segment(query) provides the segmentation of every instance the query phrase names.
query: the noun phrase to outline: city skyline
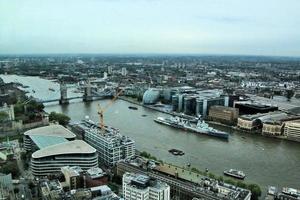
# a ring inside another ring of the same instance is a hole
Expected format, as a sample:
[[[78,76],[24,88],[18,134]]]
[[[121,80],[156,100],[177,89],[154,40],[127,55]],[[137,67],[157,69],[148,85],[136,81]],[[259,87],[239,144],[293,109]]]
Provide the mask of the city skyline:
[[[300,2],[293,0],[284,1],[280,0],[259,2],[258,0],[243,2],[236,0],[219,1],[215,0],[204,0],[198,1],[192,0],[188,2],[164,0],[118,0],[110,1],[106,0],[70,1],[48,1],[41,3],[35,0],[23,2],[0,0],[0,7],[0,36],[0,54],[41,54],[78,53],[141,54],[198,54],[249,55],[300,56],[300,30],[297,26],[299,23],[300,15],[296,9],[300,6]]]

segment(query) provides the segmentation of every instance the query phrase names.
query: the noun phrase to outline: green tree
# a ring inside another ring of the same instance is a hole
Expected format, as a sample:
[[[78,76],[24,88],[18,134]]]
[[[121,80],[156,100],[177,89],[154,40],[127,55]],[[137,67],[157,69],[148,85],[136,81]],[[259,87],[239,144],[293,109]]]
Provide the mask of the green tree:
[[[289,102],[290,100],[294,95],[294,91],[292,90],[286,90],[286,97],[288,100]]]
[[[258,200],[261,195],[262,191],[261,193],[261,188],[256,184],[250,184],[247,186],[247,190],[248,188],[251,192],[252,193],[251,200]]]
[[[5,112],[0,112],[0,122],[6,121],[8,118],[9,117],[7,113]]]
[[[236,185],[238,187],[243,188],[247,188],[247,185],[244,183],[240,181],[238,181]]]
[[[0,170],[1,173],[6,174],[7,174],[11,173],[13,178],[17,178],[20,174],[20,172],[17,166],[17,163],[15,162],[8,162],[2,166]]]
[[[66,125],[69,123],[70,119],[68,116],[61,113],[51,112],[49,116],[49,120],[52,121],[56,121],[61,125],[65,126]]]

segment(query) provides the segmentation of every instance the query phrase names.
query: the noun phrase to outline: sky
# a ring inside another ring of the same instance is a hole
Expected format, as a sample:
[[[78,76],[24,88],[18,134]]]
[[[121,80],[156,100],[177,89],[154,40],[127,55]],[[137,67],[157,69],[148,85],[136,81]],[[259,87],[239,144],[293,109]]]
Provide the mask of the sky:
[[[145,54],[149,53],[162,54],[216,54],[294,56],[300,56],[300,0],[0,0],[0,54],[87,53]]]

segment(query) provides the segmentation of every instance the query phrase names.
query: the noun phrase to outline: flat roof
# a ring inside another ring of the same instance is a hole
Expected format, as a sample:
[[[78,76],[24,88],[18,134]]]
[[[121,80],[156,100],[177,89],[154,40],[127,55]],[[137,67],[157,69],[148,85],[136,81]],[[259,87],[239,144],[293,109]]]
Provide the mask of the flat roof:
[[[55,145],[59,144],[64,143],[69,141],[63,137],[48,136],[34,135],[30,135],[31,140],[35,143],[38,148],[41,149],[54,145]]]
[[[54,124],[55,125],[51,125],[37,128],[29,130],[24,133],[24,135],[32,136],[33,135],[51,136],[67,138],[75,138],[76,136],[74,133],[64,127],[60,125]]]
[[[63,143],[58,144],[50,146],[47,147],[37,151],[32,154],[32,158],[40,158],[50,156],[68,154],[89,154],[97,152],[95,151],[97,150],[82,140],[73,140],[75,141],[70,141]]]

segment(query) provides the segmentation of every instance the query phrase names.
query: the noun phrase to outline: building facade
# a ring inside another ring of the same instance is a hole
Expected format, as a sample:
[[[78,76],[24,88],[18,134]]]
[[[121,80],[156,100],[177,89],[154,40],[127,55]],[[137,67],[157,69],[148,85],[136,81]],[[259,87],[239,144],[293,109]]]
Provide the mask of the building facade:
[[[123,136],[118,132],[120,131],[111,127],[105,127],[105,130],[101,130],[97,125],[88,121],[86,121],[81,124],[81,126],[84,131],[84,140],[96,149],[99,155],[99,161],[104,164],[108,166],[113,166],[121,160],[129,158],[135,156],[135,142],[131,139],[129,137]]]
[[[91,168],[98,166],[98,156],[95,148],[91,147],[90,145],[85,142],[81,140],[73,140],[75,141],[66,142],[55,145],[48,146],[33,153],[31,159],[30,167],[33,175],[36,176],[45,176],[53,174],[60,172],[62,167],[67,166],[77,166],[86,171]]]
[[[239,113],[238,109],[229,107],[221,106],[212,106],[209,110],[209,119],[215,121],[223,123],[230,125],[235,125],[237,122],[237,118],[238,120]]]
[[[296,141],[300,141],[300,120],[293,120],[295,121],[290,121],[285,123],[284,131],[284,135],[288,138],[287,139]]]
[[[125,199],[126,200],[169,200],[170,198],[170,186],[165,183],[156,180],[144,175],[131,173],[125,173],[123,176],[123,195]]]

